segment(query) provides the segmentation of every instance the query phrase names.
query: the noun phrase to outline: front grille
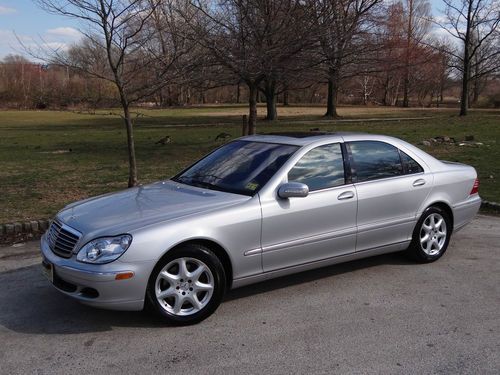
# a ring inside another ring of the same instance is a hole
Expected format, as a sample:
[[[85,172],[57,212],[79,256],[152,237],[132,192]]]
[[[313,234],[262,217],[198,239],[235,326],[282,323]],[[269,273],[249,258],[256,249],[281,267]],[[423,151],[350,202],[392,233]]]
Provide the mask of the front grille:
[[[80,237],[78,232],[54,220],[51,225],[47,233],[47,237],[49,244],[50,249],[57,255],[66,258],[70,258],[73,250]]]

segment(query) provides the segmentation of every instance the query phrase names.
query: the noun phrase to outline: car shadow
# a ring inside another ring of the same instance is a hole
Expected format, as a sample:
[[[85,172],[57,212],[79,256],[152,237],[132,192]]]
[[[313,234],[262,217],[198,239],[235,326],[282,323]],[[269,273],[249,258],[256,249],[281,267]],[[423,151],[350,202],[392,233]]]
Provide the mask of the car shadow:
[[[42,274],[39,264],[6,272],[0,274],[0,319],[0,332],[3,327],[14,332],[36,334],[68,334],[109,331],[118,326],[133,327],[160,327],[165,325],[161,321],[151,314],[146,312],[133,312],[102,310],[86,306],[61,293],[51,286]]]
[[[158,328],[167,326],[163,321],[148,311],[135,312],[112,311],[93,308],[81,304],[67,296],[63,295],[49,285],[41,273],[39,266],[36,265],[0,273],[0,283],[2,287],[0,291],[0,326],[15,332],[34,334],[69,334],[111,331],[114,327]],[[272,291],[361,269],[389,264],[406,265],[415,264],[405,258],[404,254],[396,253],[368,258],[335,265],[269,280],[248,286],[229,291],[224,300],[229,301],[250,297],[256,294]]]
[[[253,295],[272,291],[322,279],[371,267],[385,265],[415,265],[415,262],[411,260],[402,252],[385,254],[324,267],[307,271],[297,273],[268,280],[229,291],[224,300],[229,301],[241,298],[249,297]]]

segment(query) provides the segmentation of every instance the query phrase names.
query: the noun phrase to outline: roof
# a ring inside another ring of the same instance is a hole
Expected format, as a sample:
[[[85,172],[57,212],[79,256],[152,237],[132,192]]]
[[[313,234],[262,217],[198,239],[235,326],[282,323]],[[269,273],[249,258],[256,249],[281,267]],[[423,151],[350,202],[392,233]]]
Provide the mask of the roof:
[[[271,143],[288,144],[292,145],[303,146],[318,142],[319,141],[327,141],[336,142],[343,141],[345,136],[365,136],[368,134],[353,132],[333,132],[311,131],[309,132],[284,132],[266,133],[242,137],[241,140]]]

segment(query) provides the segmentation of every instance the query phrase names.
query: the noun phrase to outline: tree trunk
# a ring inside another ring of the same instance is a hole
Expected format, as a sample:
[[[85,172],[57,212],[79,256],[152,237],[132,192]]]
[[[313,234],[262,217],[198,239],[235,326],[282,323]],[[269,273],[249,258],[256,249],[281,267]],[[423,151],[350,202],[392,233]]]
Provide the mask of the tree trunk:
[[[405,68],[404,72],[403,93],[403,102],[402,107],[409,107],[409,96],[410,74],[410,57],[412,45],[413,31],[413,27],[412,22],[413,24],[414,5],[413,0],[409,0],[408,3],[409,8],[408,11],[408,16],[407,35],[405,57]]]
[[[249,108],[248,129],[248,133],[251,135],[256,134],[257,111],[257,106],[258,88],[255,83],[250,83],[252,84],[248,84],[249,90]]]
[[[477,78],[473,79],[472,95],[471,99],[469,103],[470,105],[475,107],[479,100],[479,97],[481,89],[480,85],[481,85],[479,78],[475,77]]]
[[[247,115],[243,115],[242,118],[242,136],[246,136],[249,135],[248,130],[248,126]]]
[[[158,95],[159,107],[162,108],[164,107],[164,100],[163,91],[161,88],[158,93]]]
[[[405,64],[405,76],[403,82],[403,107],[408,108],[410,105],[410,99],[408,95],[410,88],[410,63],[409,59],[408,59]],[[409,53],[408,51],[407,54]]]
[[[383,91],[384,93],[382,101],[383,106],[388,106],[389,104],[389,88],[390,80],[389,76],[387,76],[383,84]]]
[[[442,56],[441,61],[441,68],[439,84],[439,90],[437,102],[437,107],[438,107],[443,103],[444,99],[444,92],[446,79],[447,77],[446,68],[448,64],[446,58]]]
[[[405,71],[405,75],[403,83],[403,99],[402,106],[406,108],[409,107],[409,66],[410,65],[406,64]]]
[[[286,86],[283,92],[283,106],[289,106],[289,91],[287,86]]]
[[[370,95],[368,87],[369,83],[369,78],[365,77],[363,77],[362,85],[363,95],[363,105],[365,105],[365,107],[368,103],[368,99]]]
[[[395,90],[394,95],[392,99],[392,106],[396,106],[398,104],[399,98],[399,91],[401,80],[399,77]]]
[[[469,2],[467,17],[467,21],[466,30],[464,41],[463,63],[462,82],[462,90],[461,97],[460,116],[466,116],[468,111],[469,82],[470,70],[470,54],[469,50],[470,46],[470,37],[471,27],[470,25],[472,20],[471,11],[472,4]]]
[[[240,82],[238,82],[236,92],[236,103],[239,104],[240,102]]]
[[[265,84],[265,88],[266,106],[267,112],[266,117],[265,119],[269,121],[273,121],[277,119],[276,98],[275,87],[275,83],[272,81],[266,81]]]
[[[335,118],[339,117],[337,111],[338,84],[339,79],[338,74],[333,68],[330,72],[328,80],[328,87],[327,108],[327,112],[325,113],[325,117]]]
[[[443,103],[444,87],[444,83],[445,77],[444,79],[444,74],[443,74],[440,80],[439,92],[437,96],[437,107],[439,108],[441,103]]]
[[[273,121],[277,119],[276,99],[276,95],[272,94],[267,97],[266,102],[267,111],[266,120],[271,121]]]
[[[469,63],[465,58],[463,66],[464,69],[462,79],[462,90],[461,97],[460,116],[466,116],[468,111],[468,102],[469,80]]]
[[[138,181],[137,174],[137,168],[136,161],[134,140],[133,133],[133,124],[131,116],[129,109],[128,104],[122,101],[122,104],[124,116],[124,122],[126,127],[127,133],[128,156],[129,160],[129,174],[128,187],[132,187],[137,185]]]
[[[206,104],[206,98],[205,91],[202,87],[199,92],[198,102],[201,104]]]
[[[257,103],[262,103],[266,101],[265,95],[259,91],[257,93]]]
[[[172,92],[171,87],[169,84],[167,87],[167,106],[171,107],[173,103],[172,102]]]

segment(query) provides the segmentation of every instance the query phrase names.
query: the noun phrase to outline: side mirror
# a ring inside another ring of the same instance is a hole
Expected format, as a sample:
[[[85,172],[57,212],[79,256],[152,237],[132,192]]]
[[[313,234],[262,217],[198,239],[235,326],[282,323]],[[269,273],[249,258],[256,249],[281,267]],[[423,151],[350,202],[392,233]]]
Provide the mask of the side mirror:
[[[278,190],[278,197],[285,199],[293,197],[307,197],[309,193],[309,189],[307,185],[302,183],[296,182],[288,182],[290,183],[285,183],[280,186]]]

